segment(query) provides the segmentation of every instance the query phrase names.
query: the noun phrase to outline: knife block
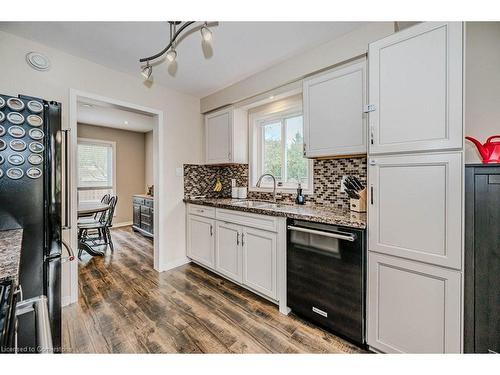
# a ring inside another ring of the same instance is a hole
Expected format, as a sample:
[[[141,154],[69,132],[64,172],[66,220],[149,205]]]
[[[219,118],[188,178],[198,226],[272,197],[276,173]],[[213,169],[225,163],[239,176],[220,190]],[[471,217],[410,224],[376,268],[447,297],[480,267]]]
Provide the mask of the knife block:
[[[362,190],[357,192],[359,196],[359,199],[350,198],[350,209],[351,211],[363,213],[366,212],[367,188],[366,190],[366,188]]]

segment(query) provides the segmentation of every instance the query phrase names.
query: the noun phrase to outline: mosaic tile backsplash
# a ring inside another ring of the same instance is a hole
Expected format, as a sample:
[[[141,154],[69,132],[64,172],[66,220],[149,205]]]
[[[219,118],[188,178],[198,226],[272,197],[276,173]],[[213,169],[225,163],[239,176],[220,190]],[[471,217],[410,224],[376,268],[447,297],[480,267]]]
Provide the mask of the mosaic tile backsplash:
[[[347,175],[356,176],[366,187],[367,175],[367,161],[366,157],[314,160],[313,174],[314,192],[310,195],[306,195],[306,202],[342,209],[349,209],[349,199],[345,193],[340,192],[340,187],[342,176]],[[231,179],[235,177],[238,186],[248,186],[248,164],[218,166],[185,164],[184,169],[184,196],[188,198],[203,195],[209,198],[229,198],[231,194]],[[272,193],[248,192],[248,198],[268,200],[272,198]],[[277,200],[285,202],[295,202],[295,194],[277,193]],[[218,177],[222,183],[224,189],[218,193],[212,190]]]

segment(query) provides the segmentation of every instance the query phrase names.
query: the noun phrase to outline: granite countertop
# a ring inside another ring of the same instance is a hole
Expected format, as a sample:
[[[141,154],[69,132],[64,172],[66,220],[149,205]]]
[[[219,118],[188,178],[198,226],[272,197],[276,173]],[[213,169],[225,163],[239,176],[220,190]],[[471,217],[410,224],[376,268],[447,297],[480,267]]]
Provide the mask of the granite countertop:
[[[155,197],[145,194],[134,194],[133,197],[136,197],[148,199],[152,199]]]
[[[346,210],[334,209],[309,203],[302,205],[279,203],[275,206],[263,207],[253,207],[250,200],[223,198],[202,198],[190,199],[186,198],[183,202],[241,211],[259,214],[311,221],[328,224],[338,225],[355,228],[366,229],[366,213],[358,213]]]
[[[21,229],[15,229],[13,230],[8,230],[0,231],[0,282],[11,279],[13,280],[17,280],[19,272],[19,268],[23,230]]]

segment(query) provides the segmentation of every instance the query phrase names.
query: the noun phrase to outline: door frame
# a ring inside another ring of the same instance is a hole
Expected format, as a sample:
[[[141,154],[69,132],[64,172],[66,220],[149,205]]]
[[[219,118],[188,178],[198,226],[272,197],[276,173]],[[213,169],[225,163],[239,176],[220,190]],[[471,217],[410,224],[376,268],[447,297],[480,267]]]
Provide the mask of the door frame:
[[[166,236],[159,229],[165,226],[165,218],[162,214],[167,212],[166,199],[160,199],[166,196],[164,193],[163,174],[165,162],[164,152],[165,148],[164,131],[163,121],[164,117],[164,111],[92,93],[70,88],[69,97],[69,117],[68,128],[70,131],[70,165],[71,171],[70,175],[71,203],[71,228],[69,231],[69,238],[72,249],[77,253],[77,191],[77,127],[78,99],[89,99],[99,101],[129,109],[147,113],[153,115],[156,121],[153,127],[153,170],[155,191],[154,200],[154,269],[159,272],[163,271],[162,265],[167,264],[165,260],[167,256]],[[64,306],[78,301],[78,262],[76,258],[75,261],[69,263],[70,295],[62,300]]]

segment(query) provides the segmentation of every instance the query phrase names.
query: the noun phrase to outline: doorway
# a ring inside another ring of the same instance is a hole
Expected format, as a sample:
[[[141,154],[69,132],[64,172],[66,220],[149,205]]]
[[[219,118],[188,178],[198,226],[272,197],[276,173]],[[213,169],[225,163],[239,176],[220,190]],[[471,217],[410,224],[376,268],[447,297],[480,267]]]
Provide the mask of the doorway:
[[[78,213],[78,202],[84,200],[94,200],[104,194],[117,194],[116,163],[117,158],[115,141],[105,141],[87,137],[79,136],[79,125],[82,115],[81,111],[83,105],[91,106],[95,105],[106,109],[99,115],[102,117],[110,114],[122,112],[133,119],[124,119],[121,128],[130,128],[140,132],[152,131],[150,135],[144,135],[145,142],[149,142],[152,149],[148,162],[152,164],[147,178],[145,178],[142,192],[137,190],[138,195],[142,194],[147,196],[149,186],[153,186],[153,195],[150,200],[154,210],[150,211],[152,224],[150,230],[153,241],[153,266],[156,271],[161,271],[161,259],[167,256],[160,250],[167,248],[162,245],[164,239],[159,230],[162,226],[162,214],[165,210],[164,206],[165,202],[161,199],[162,183],[161,173],[164,159],[161,155],[163,148],[163,111],[158,110],[94,94],[70,89],[70,116],[69,121],[71,152],[71,181],[70,185],[71,195],[71,229],[67,235],[76,255],[78,251],[78,231],[77,227]],[[94,183],[101,186],[82,186],[78,173],[78,152],[79,144],[84,147],[96,149],[91,152],[101,152],[104,159],[109,155],[107,172],[101,172],[100,179],[103,183]],[[77,259],[63,268],[63,306],[78,301],[78,263]],[[122,200],[121,214],[128,214],[126,206],[130,204],[130,211],[131,220],[121,219],[119,225],[133,225],[133,199],[129,192],[125,195],[118,198]],[[145,120],[141,125],[141,119],[150,119],[149,123]],[[80,135],[85,134],[80,131]]]

